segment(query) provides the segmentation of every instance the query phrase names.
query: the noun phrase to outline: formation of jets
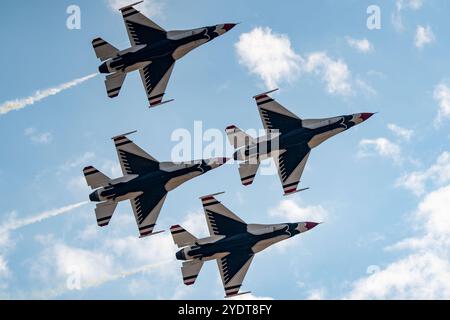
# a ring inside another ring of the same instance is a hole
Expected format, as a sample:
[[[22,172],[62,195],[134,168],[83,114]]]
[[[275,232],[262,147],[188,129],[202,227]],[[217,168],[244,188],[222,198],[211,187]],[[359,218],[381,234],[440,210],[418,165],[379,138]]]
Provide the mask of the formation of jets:
[[[232,158],[239,162],[239,172],[242,184],[246,186],[252,184],[262,160],[273,157],[285,196],[307,189],[298,189],[301,177],[312,149],[331,137],[367,120],[374,113],[360,113],[321,119],[301,119],[273,99],[270,95],[274,90],[254,96],[267,136],[255,138],[233,125],[225,129],[228,139],[235,149]],[[154,232],[155,225],[168,193],[185,182],[223,165],[229,158],[212,158],[180,163],[158,161],[128,138],[132,132],[113,137],[123,176],[113,180],[92,166],[85,167],[83,171],[87,183],[94,191],[88,196],[91,201],[96,203],[95,213],[98,226],[103,227],[108,225],[119,202],[130,199],[140,237],[150,236],[161,232]],[[193,285],[205,261],[216,259],[227,298],[246,293],[239,291],[255,254],[276,243],[312,229],[320,223],[314,222],[301,222],[274,224],[248,224],[215,199],[218,194],[201,197],[210,237],[199,239],[177,224],[170,228],[174,243],[181,249],[175,254],[177,260],[183,261],[181,270],[184,284]],[[162,101],[166,88],[176,61],[192,50],[222,35],[232,29],[236,24],[230,23],[179,31],[166,31],[134,8],[141,1],[120,9],[132,47],[121,51],[101,38],[93,39],[92,44],[96,55],[102,62],[98,70],[106,75],[105,83],[108,96],[113,98],[118,96],[127,73],[139,70],[150,108],[172,101]]]
[[[127,73],[138,70],[140,74],[147,96],[150,107],[154,107],[171,101],[162,102],[165,91],[176,61],[180,59],[192,50],[224,34],[233,28],[236,24],[228,23],[194,29],[185,30],[167,31],[146,17],[133,7],[141,1],[120,9],[127,31],[131,47],[124,50],[119,50],[101,38],[96,38],[92,42],[96,55],[103,62],[98,69],[100,73],[107,74],[105,82],[107,93],[110,98],[118,97]]]

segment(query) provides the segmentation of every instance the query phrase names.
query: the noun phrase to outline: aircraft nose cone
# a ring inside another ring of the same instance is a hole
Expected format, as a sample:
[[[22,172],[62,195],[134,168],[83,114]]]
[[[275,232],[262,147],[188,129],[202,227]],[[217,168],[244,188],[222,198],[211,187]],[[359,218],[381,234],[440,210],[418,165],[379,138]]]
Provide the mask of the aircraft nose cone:
[[[225,31],[227,32],[236,26],[238,24],[232,23],[226,23],[225,25],[224,23],[223,29],[227,30]]]
[[[365,121],[374,115],[374,113],[361,113],[360,118],[363,120],[361,121]]]
[[[317,226],[320,223],[310,222],[306,222],[305,224],[305,228],[308,230],[310,230]]]

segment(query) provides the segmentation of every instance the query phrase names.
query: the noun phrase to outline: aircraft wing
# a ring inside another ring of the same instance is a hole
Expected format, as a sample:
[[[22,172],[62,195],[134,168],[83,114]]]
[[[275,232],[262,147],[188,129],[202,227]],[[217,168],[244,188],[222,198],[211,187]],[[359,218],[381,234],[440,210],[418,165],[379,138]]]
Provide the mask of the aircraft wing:
[[[208,225],[210,235],[222,235],[229,236],[247,231],[247,224],[241,219],[219,202],[215,197],[215,195],[209,195],[201,198],[204,209],[205,215]]]
[[[138,175],[153,171],[159,170],[159,162],[154,158],[139,147],[126,137],[130,133],[122,135],[113,138],[123,174],[126,175],[132,175],[136,174]]]
[[[283,153],[279,155],[278,160],[279,161],[275,161],[278,167],[278,171],[280,180],[282,184],[285,195],[297,192],[297,187],[299,183],[307,161],[310,153],[309,147],[292,147]]]
[[[153,60],[150,64],[143,68],[139,70],[142,81],[146,92],[150,107],[154,107],[158,105],[162,104],[162,100],[169,80],[175,64],[175,60],[171,57],[162,58]],[[163,103],[170,102],[171,101],[167,101]]]
[[[154,22],[145,16],[133,7],[138,3],[121,8],[120,10],[122,14],[125,24],[131,45],[134,46],[145,44],[151,44],[161,40],[166,39],[166,31]]]
[[[285,108],[268,95],[268,93],[264,93],[254,97],[257,104],[264,128],[267,130],[279,130],[280,133],[285,133],[293,130],[298,128],[302,126],[302,120],[294,114]]]
[[[154,234],[153,231],[154,228],[162,207],[167,195],[167,192],[162,185],[160,188],[151,188],[144,190],[142,194],[141,194],[135,198],[130,200],[136,220],[141,238],[147,236]]]
[[[227,298],[233,296],[238,295],[241,286],[252,261],[254,256],[253,252],[245,251],[233,251],[228,255],[224,257],[217,260],[218,267],[220,271],[221,276],[225,292]]]

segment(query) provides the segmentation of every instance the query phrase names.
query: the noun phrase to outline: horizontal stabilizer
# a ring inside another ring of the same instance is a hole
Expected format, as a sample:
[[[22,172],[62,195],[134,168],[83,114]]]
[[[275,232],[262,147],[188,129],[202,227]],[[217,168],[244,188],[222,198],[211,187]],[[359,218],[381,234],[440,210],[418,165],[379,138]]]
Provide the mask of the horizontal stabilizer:
[[[184,262],[181,269],[182,270],[183,280],[185,285],[192,285],[194,284],[203,265],[203,261],[193,260],[195,261],[192,261]]]
[[[118,96],[120,92],[121,88],[126,77],[126,73],[120,72],[115,73],[110,75],[107,75],[105,80],[105,84],[108,96],[108,97],[113,98]]]
[[[105,202],[97,204],[95,211],[97,222],[97,224],[101,227],[108,225],[111,218],[116,208],[117,204],[118,203],[111,201],[107,201],[109,202]]]
[[[233,125],[226,127],[226,131],[228,139],[230,143],[235,149],[240,148],[244,146],[248,146],[255,143],[253,137],[252,137],[244,132],[239,128]]]
[[[106,41],[101,38],[97,38],[92,41],[92,45],[96,54],[97,58],[103,61],[107,60],[114,57],[118,54],[119,50],[115,47],[110,44]]]
[[[84,167],[83,172],[87,183],[92,189],[96,189],[100,187],[108,185],[111,180],[110,178],[92,166],[89,166],[85,168]]]
[[[258,170],[260,163],[258,160],[256,163],[246,162],[240,164],[239,168],[239,172],[241,179],[242,184],[245,186],[251,185],[252,184]]]
[[[184,247],[188,245],[194,244],[198,239],[182,227],[178,225],[175,225],[170,228],[174,243],[180,248],[180,247]]]

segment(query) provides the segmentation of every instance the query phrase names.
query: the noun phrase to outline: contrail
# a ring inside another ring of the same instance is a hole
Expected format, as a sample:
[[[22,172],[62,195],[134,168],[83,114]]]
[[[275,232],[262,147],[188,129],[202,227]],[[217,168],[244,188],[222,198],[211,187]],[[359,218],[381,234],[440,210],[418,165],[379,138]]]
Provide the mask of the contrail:
[[[36,223],[43,221],[52,217],[58,216],[73,210],[87,204],[89,201],[84,201],[78,203],[51,210],[45,211],[34,216],[29,217],[21,219],[14,219],[5,223],[2,225],[0,225],[0,233],[8,232]]]
[[[100,286],[107,283],[131,276],[149,271],[152,269],[156,268],[175,261],[176,260],[171,259],[159,263],[147,265],[128,270],[123,271],[101,279],[97,281],[94,281],[82,284],[80,290],[84,290]],[[53,299],[62,295],[72,292],[79,292],[79,290],[73,289],[68,289],[67,284],[52,289],[35,291],[31,292],[19,292],[15,295],[14,299],[37,299],[44,300]],[[5,299],[12,299],[12,297],[8,297]]]
[[[85,289],[99,286],[109,282],[115,281],[124,278],[137,274],[144,273],[151,270],[172,262],[176,261],[172,259],[161,262],[153,264],[146,265],[136,268],[128,270],[123,271],[119,273],[109,276],[103,278],[97,281],[94,281],[86,283],[82,285],[82,289]]]
[[[42,100],[46,98],[57,94],[65,90],[75,86],[84,82],[98,75],[98,72],[81,78],[79,78],[52,88],[46,89],[41,91],[39,90],[34,93],[34,95],[24,98],[7,101],[0,105],[0,115],[5,114],[11,111],[15,110],[19,110]]]

